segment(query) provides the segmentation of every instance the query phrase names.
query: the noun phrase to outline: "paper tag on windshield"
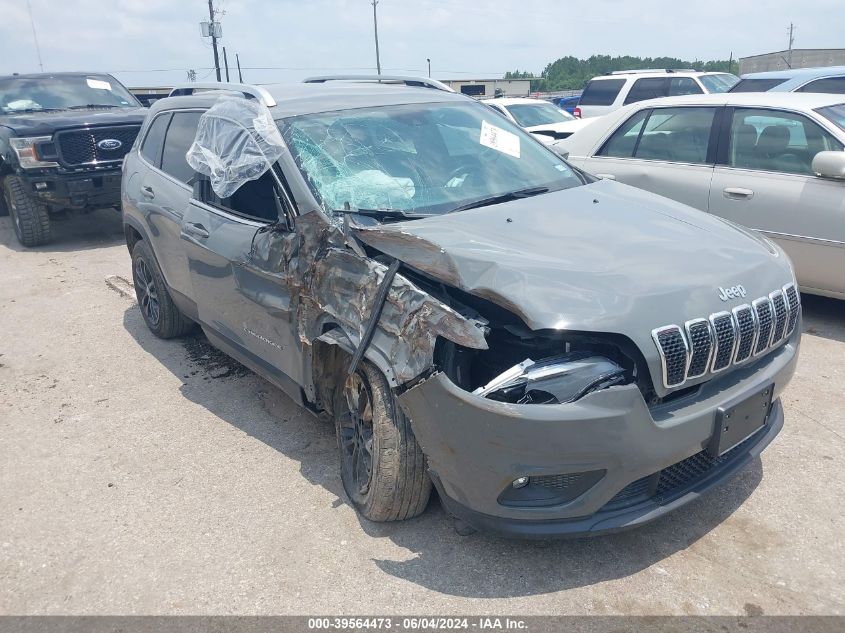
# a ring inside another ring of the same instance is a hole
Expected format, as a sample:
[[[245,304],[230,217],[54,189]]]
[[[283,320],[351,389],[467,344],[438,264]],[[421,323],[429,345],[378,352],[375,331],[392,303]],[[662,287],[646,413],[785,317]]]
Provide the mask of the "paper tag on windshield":
[[[111,86],[109,82],[90,78],[86,78],[87,85],[94,89],[99,89],[111,91]]]
[[[520,140],[517,135],[491,124],[486,121],[482,121],[479,143],[485,146],[520,159]]]

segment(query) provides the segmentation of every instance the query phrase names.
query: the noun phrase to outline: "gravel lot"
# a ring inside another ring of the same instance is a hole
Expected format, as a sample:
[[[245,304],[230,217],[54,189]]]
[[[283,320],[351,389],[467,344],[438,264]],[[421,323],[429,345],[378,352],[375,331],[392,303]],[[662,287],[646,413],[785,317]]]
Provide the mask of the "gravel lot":
[[[798,371],[785,396],[786,428],[760,459],[720,490],[641,530],[596,539],[550,542],[513,542],[480,535],[459,536],[435,499],[423,517],[403,524],[372,524],[358,517],[346,500],[338,477],[333,430],[304,412],[266,382],[209,347],[200,333],[180,341],[161,341],[149,334],[134,303],[104,284],[106,276],[132,277],[117,213],[107,210],[57,223],[55,244],[27,251],[17,246],[8,217],[0,220],[0,614],[404,614],[845,614],[845,545],[842,504],[845,493],[845,303],[805,296],[804,339]]]

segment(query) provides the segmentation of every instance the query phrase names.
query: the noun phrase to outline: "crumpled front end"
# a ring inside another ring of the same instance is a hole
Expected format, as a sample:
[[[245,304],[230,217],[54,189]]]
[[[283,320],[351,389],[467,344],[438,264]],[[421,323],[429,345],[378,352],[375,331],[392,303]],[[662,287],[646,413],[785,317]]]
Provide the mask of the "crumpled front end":
[[[650,408],[634,383],[597,390],[569,404],[513,404],[471,394],[457,386],[442,372],[404,392],[398,399],[412,421],[414,431],[428,458],[431,472],[446,509],[476,528],[512,536],[533,537],[592,534],[626,528],[648,522],[687,502],[726,479],[754,458],[778,433],[784,421],[779,396],[790,379],[797,360],[798,335],[758,364],[707,382],[693,396]],[[720,409],[755,402],[767,410],[764,426],[719,456],[710,453]]]

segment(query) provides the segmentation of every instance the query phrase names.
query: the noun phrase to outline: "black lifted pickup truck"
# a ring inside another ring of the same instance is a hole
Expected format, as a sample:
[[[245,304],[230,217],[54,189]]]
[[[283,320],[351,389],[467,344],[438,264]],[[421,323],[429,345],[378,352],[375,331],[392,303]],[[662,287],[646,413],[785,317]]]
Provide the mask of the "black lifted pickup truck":
[[[17,239],[25,246],[39,246],[52,240],[51,213],[64,210],[87,211],[100,207],[120,207],[121,162],[135,140],[146,112],[136,98],[112,76],[105,74],[72,73],[0,75],[0,215],[11,215]]]

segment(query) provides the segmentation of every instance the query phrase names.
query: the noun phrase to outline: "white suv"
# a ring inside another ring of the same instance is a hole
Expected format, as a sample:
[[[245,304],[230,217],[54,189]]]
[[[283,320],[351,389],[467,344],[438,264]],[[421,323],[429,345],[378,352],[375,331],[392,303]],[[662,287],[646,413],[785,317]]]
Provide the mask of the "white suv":
[[[645,69],[647,70],[617,71],[591,79],[586,85],[574,113],[577,118],[587,118],[600,116],[634,102],[663,97],[694,94],[726,92],[740,80],[734,74],[719,72],[702,72],[686,69]]]

